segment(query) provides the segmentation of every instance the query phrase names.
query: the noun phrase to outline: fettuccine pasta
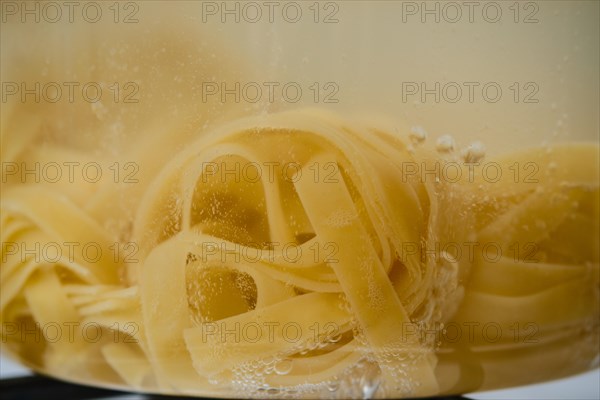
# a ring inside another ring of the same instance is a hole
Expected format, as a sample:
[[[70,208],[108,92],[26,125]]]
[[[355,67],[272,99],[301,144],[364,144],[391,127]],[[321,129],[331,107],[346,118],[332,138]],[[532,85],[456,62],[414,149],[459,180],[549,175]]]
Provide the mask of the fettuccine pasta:
[[[244,397],[418,397],[506,386],[551,378],[592,368],[598,356],[598,146],[585,144],[558,145],[493,159],[504,172],[516,163],[534,163],[538,169],[535,185],[519,182],[506,175],[493,182],[479,178],[448,181],[436,166],[447,161],[426,144],[414,146],[407,134],[317,110],[297,110],[241,119],[210,130],[182,147],[152,178],[144,180],[131,192],[136,204],[133,216],[117,238],[106,224],[115,218],[106,203],[119,198],[119,186],[106,184],[96,188],[77,180],[67,185],[9,183],[2,187],[2,217],[1,317],[3,347],[32,368],[65,379],[160,393]],[[19,162],[39,127],[33,120],[18,137],[3,125],[3,161]],[[144,168],[161,149],[158,139],[136,158]],[[420,165],[435,173],[427,179],[407,172],[406,165]],[[55,148],[48,159],[69,159],[69,149]],[[472,251],[469,257],[456,251],[468,243]],[[520,368],[538,371],[536,376],[519,374]]]

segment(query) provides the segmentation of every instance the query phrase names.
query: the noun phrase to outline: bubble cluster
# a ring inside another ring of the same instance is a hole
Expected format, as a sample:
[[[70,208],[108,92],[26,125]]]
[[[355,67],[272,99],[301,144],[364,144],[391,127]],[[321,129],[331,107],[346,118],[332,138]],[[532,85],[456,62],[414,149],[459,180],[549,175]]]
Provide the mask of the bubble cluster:
[[[335,212],[329,215],[326,221],[326,224],[333,227],[344,227],[349,225],[358,217],[354,211],[340,209]]]

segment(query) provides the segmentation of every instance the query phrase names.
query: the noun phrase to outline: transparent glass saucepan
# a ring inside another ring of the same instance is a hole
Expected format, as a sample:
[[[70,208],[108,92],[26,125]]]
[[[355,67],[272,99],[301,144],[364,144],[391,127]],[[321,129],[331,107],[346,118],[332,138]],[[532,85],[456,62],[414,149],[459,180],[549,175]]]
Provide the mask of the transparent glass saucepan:
[[[2,156],[0,309],[3,354],[38,372],[71,382],[150,393],[247,398],[397,398],[460,394],[550,380],[597,368],[599,357],[599,20],[598,1],[295,1],[127,1],[117,2],[5,1],[1,3]]]

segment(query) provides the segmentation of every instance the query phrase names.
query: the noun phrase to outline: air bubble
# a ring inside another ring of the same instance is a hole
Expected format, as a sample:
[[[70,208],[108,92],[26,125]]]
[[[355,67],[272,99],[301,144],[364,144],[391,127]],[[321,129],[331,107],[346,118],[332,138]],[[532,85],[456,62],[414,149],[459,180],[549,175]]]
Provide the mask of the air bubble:
[[[331,392],[334,392],[338,390],[340,386],[340,382],[334,376],[334,380],[328,382],[327,385],[327,390]]]
[[[438,152],[445,153],[453,151],[456,145],[455,141],[453,137],[449,135],[442,135],[444,136],[439,137],[436,142],[436,149]]]
[[[336,343],[340,341],[342,337],[342,334],[338,334],[330,337],[326,340],[330,343]]]
[[[289,373],[292,369],[293,365],[293,360],[288,358],[284,358],[286,359],[281,360],[275,364],[274,369],[275,373],[279,375],[285,375]]]
[[[264,365],[269,365],[274,363],[275,362],[275,358],[272,356],[267,356],[261,360]]]
[[[419,126],[413,126],[411,129],[409,136],[412,142],[417,144],[422,142],[425,141],[428,135],[426,130],[423,127]]]
[[[482,142],[476,141],[471,144],[464,149],[461,154],[463,159],[466,163],[476,163],[480,161],[485,155],[485,147]]]

